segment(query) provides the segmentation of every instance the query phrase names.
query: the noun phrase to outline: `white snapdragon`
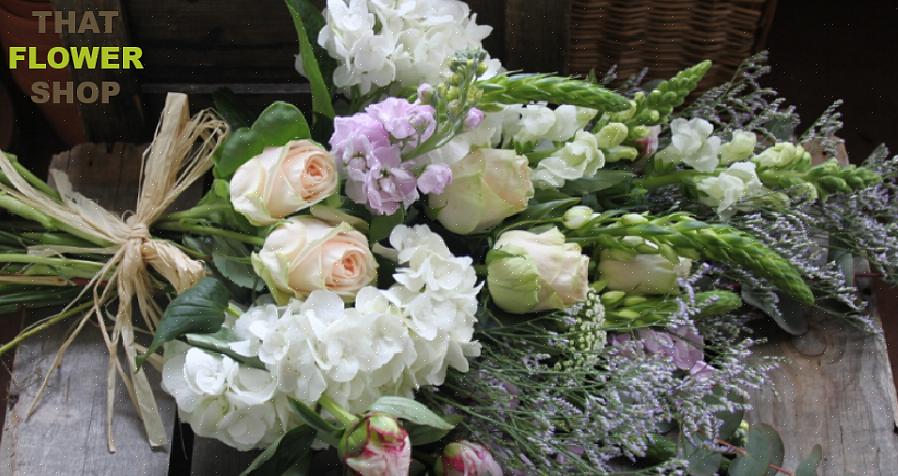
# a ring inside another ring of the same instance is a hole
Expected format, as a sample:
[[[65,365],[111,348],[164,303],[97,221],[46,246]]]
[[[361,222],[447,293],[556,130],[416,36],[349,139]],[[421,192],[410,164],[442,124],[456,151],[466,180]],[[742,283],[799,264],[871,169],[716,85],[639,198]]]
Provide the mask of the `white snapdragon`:
[[[704,178],[695,185],[702,194],[700,201],[709,206],[716,207],[718,213],[724,215],[732,212],[732,207],[742,200],[763,194],[765,190],[756,173],[755,164],[751,162],[735,162],[717,176]]]
[[[597,114],[596,110],[568,105],[559,106],[554,110],[542,104],[530,104],[521,109],[520,127],[514,135],[514,141],[521,143],[538,143],[542,141],[556,142],[565,141],[574,136],[577,131],[582,129]]]
[[[546,189],[556,189],[562,187],[567,180],[574,180],[595,175],[597,170],[605,165],[605,156],[599,148],[597,136],[584,130],[580,130],[575,133],[573,140],[567,143],[560,149],[548,157],[539,162],[533,174],[533,180],[536,187]]]
[[[482,40],[490,34],[492,27],[477,24],[466,3],[456,0],[430,0],[425,2],[410,0],[328,0],[324,14],[326,23],[319,33],[318,42],[338,63],[333,78],[335,86],[345,89],[357,86],[363,95],[378,87],[384,87],[394,83],[408,87],[416,87],[423,82],[436,83],[446,71],[449,59],[455,52],[471,48],[480,48]],[[497,60],[489,60],[489,69],[495,74],[500,68]],[[297,68],[302,72],[300,58],[297,58]]]
[[[657,152],[655,158],[663,163],[674,164],[683,163],[699,171],[706,172],[713,171],[719,164],[718,154],[721,142],[719,137],[712,137],[713,127],[708,121],[698,118],[687,120],[680,118],[673,120],[670,125],[672,132],[671,145]]]
[[[748,160],[752,156],[757,140],[756,136],[753,132],[740,130],[733,131],[731,140],[721,146],[720,151],[721,164],[727,164]]]

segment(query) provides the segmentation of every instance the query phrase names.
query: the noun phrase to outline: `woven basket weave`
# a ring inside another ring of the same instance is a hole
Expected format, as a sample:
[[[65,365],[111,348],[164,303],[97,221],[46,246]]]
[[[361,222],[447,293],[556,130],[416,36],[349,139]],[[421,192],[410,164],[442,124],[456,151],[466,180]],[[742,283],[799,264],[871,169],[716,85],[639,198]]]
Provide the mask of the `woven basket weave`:
[[[776,0],[571,0],[571,22],[567,55],[568,72],[582,75],[593,69],[600,75],[616,64],[620,78],[625,78],[649,67],[649,78],[668,78],[683,68],[707,58],[715,63],[702,85],[715,84],[729,79],[742,60],[762,47],[773,16]]]

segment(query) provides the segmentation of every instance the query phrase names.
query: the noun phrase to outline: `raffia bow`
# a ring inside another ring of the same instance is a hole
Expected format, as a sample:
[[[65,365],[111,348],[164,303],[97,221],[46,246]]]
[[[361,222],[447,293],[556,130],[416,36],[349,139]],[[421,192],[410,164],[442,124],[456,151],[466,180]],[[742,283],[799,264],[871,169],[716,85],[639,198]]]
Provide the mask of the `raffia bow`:
[[[144,372],[136,367],[137,347],[134,340],[133,303],[135,299],[144,324],[149,331],[154,331],[162,312],[154,298],[156,286],[150,267],[163,277],[179,293],[189,288],[204,275],[204,263],[192,259],[170,242],[151,237],[149,229],[190,185],[203,176],[212,166],[211,156],[228,131],[226,125],[209,111],[203,111],[190,119],[187,95],[171,92],[168,96],[153,142],[144,154],[139,195],[135,212],[127,218],[117,216],[73,190],[67,176],[56,169],[50,172],[59,194],[59,200],[33,188],[15,169],[6,157],[0,154],[0,169],[12,186],[0,183],[0,191],[45,214],[66,231],[98,245],[89,252],[110,254],[110,258],[69,307],[73,306],[85,293],[93,293],[93,305],[62,344],[29,410],[29,415],[34,411],[54,369],[59,365],[65,352],[91,318],[96,319],[109,352],[109,364],[107,376],[107,435],[109,451],[115,452],[112,423],[117,376],[121,377],[143,423],[149,442],[153,446],[167,445],[167,437],[151,387]],[[106,304],[117,298],[118,304],[115,316],[107,315]],[[118,354],[119,343],[124,349],[127,359],[123,366]],[[60,252],[78,252],[69,248]]]

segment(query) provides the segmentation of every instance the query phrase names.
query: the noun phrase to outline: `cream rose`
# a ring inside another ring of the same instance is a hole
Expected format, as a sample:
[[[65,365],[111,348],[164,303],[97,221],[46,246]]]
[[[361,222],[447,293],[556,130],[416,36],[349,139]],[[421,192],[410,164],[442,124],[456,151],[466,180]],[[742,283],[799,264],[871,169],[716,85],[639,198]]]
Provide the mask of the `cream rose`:
[[[290,141],[285,146],[268,148],[238,168],[229,185],[230,200],[235,209],[256,225],[268,225],[317,203],[334,193],[337,189],[338,177],[335,161],[332,155],[315,143],[307,140]]]
[[[487,285],[494,303],[507,312],[519,314],[552,309],[563,309],[585,299],[588,291],[588,257],[582,254],[579,245],[565,242],[565,237],[556,227],[539,234],[520,230],[509,231],[502,234],[487,256]]]
[[[463,159],[451,166],[453,181],[444,189],[443,193],[430,195],[429,206],[437,211],[437,220],[453,233],[464,234],[483,232],[496,225],[506,218],[523,211],[534,192],[526,157],[517,155],[513,150],[489,149],[479,149],[469,154]]]
[[[289,219],[268,235],[261,250],[253,254],[252,261],[254,270],[266,283],[277,303],[284,304],[293,296],[304,300],[312,291],[324,289],[334,292],[347,301],[352,301],[359,289],[373,282],[377,276],[377,265],[370,250],[365,236],[344,223],[335,226],[311,217],[303,216]]]
[[[660,254],[638,254],[629,259],[617,259],[610,250],[603,250],[600,255],[598,269],[601,278],[607,281],[608,289],[643,294],[667,294],[679,292],[678,279],[687,277],[691,269],[691,260],[680,257],[676,265]]]

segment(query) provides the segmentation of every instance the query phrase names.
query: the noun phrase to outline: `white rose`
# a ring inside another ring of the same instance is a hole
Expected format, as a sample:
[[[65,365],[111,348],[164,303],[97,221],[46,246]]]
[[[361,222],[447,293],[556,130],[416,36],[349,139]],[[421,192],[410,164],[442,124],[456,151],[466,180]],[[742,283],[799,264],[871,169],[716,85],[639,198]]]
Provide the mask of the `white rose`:
[[[730,164],[736,162],[744,161],[748,159],[752,156],[757,141],[756,136],[753,132],[740,130],[735,130],[732,134],[732,139],[720,147],[720,156],[722,164]]]
[[[700,201],[709,206],[717,208],[718,213],[726,213],[741,200],[762,194],[765,190],[762,183],[756,174],[755,164],[751,162],[735,162],[717,176],[704,178],[697,183],[696,187],[702,194]]]
[[[655,158],[664,163],[676,164],[681,162],[697,170],[704,172],[714,171],[719,162],[718,153],[721,140],[717,137],[710,137],[714,127],[707,121],[699,118],[695,118],[688,121],[679,117],[671,122],[672,138],[669,146],[656,153]]]
[[[610,250],[603,250],[600,254],[598,268],[601,278],[607,281],[608,289],[645,294],[665,294],[678,292],[679,288],[677,279],[688,276],[691,269],[691,261],[680,257],[678,264],[673,264],[670,260],[659,254],[638,254],[627,260],[616,259]]]
[[[595,135],[583,130],[578,130],[572,141],[567,143],[555,153],[539,162],[533,174],[533,180],[537,187],[555,189],[562,187],[567,180],[574,180],[595,175],[597,170],[605,165],[605,156],[598,147],[598,142]]]
[[[534,192],[530,177],[530,171],[526,157],[517,155],[513,150],[493,149],[480,149],[472,152],[463,159],[451,165],[453,180],[441,194],[429,195],[429,206],[437,211],[437,220],[445,226],[449,231],[460,234],[483,232],[496,225],[504,219],[524,210]]]
[[[539,234],[518,230],[505,232],[500,236],[487,259],[488,272],[487,285],[493,300],[498,306],[509,312],[518,314],[553,309],[562,309],[585,299],[588,289],[588,257],[582,254],[579,245],[565,242],[565,237],[556,227]]]
[[[335,161],[331,154],[313,142],[305,140],[292,141],[281,147],[268,148],[260,154],[239,167],[230,181],[229,187],[230,199],[235,209],[242,214],[252,223],[258,225],[267,225],[313,205],[333,194],[337,188],[338,175]]]
[[[303,298],[315,290],[326,289],[336,293],[346,300],[352,300],[358,290],[374,281],[377,276],[377,264],[370,251],[366,237],[345,223],[333,226],[314,218],[303,216],[287,220],[268,235],[261,250],[252,256],[253,269],[265,281],[277,303],[285,304],[291,296]]]

